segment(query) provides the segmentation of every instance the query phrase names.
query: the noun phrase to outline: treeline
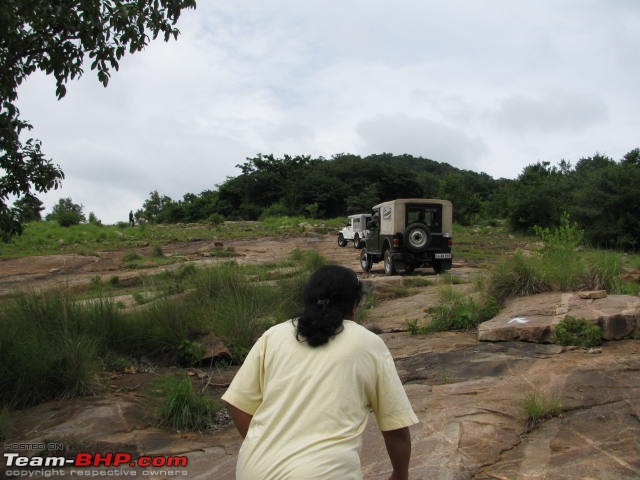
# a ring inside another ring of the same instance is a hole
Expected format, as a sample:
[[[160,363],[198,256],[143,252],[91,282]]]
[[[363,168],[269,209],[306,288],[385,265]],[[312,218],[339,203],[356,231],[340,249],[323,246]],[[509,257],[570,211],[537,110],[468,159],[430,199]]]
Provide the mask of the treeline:
[[[369,210],[374,204],[394,198],[446,198],[454,203],[454,222],[465,225],[505,219],[514,231],[529,231],[534,227],[557,227],[565,214],[585,231],[585,237],[593,246],[638,250],[640,234],[640,148],[631,151],[618,161],[599,154],[579,160],[575,166],[564,160],[557,165],[541,162],[526,167],[516,180],[495,179],[487,174],[458,169],[448,164],[409,155],[380,154],[364,157],[348,154],[337,155],[330,159],[286,155],[281,158],[260,154],[237,166],[243,173],[228,179],[214,190],[207,190],[197,195],[188,193],[179,201],[153,191],[135,216],[152,222],[165,223],[232,220],[237,219],[251,220],[282,215],[330,218]]]

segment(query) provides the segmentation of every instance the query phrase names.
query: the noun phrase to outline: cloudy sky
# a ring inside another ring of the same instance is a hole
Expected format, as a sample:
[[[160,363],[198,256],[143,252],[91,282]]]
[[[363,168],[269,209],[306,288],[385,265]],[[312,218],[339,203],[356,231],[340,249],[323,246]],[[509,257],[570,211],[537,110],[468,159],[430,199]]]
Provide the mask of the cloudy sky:
[[[177,42],[154,41],[145,51],[125,58],[105,90],[88,68],[83,78],[68,85],[66,98],[56,101],[54,80],[36,73],[19,90],[21,115],[35,126],[30,135],[43,140],[43,149],[66,173],[63,188],[41,196],[48,211],[59,198],[69,197],[106,223],[126,221],[129,210],[139,208],[154,189],[175,199],[212,188],[241,172],[234,166],[259,153],[323,156],[329,158],[338,153],[369,154],[387,152],[420,156],[492,176],[516,179],[524,167],[539,161],[576,163],[579,158],[601,152],[617,160],[640,143],[640,2],[635,0],[241,0],[199,0],[197,10],[184,13],[178,25],[182,33]]]

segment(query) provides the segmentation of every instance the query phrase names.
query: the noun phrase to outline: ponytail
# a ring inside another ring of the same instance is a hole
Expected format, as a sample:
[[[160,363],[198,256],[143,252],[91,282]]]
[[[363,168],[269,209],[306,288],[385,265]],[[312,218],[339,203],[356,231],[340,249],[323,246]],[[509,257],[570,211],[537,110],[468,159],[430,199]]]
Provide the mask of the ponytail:
[[[330,339],[339,334],[343,329],[343,319],[351,317],[354,309],[360,300],[362,288],[356,275],[352,270],[336,265],[329,265],[320,268],[311,276],[304,293],[305,309],[297,320],[296,327],[296,338],[300,341],[304,340],[312,347],[317,347],[328,343]]]

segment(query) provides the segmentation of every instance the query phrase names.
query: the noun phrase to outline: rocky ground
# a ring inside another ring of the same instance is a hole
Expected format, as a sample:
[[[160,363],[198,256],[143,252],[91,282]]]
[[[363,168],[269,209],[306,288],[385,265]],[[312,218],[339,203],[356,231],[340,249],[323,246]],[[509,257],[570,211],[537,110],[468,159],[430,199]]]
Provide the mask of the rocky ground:
[[[415,336],[407,333],[407,321],[424,318],[425,309],[438,303],[438,285],[421,287],[398,299],[389,294],[367,315],[366,326],[379,333],[390,348],[420,423],[413,428],[412,479],[483,480],[495,479],[526,480],[640,479],[640,341],[631,339],[607,342],[599,349],[567,349],[551,344],[516,341],[484,342],[474,332],[451,332]],[[192,479],[231,479],[241,438],[223,417],[218,432],[205,434],[167,432],[150,426],[143,409],[144,386],[157,372],[149,371],[111,377],[111,391],[100,396],[53,402],[15,413],[16,432],[3,446],[16,447],[29,443],[61,442],[67,447],[95,452],[129,452],[135,458],[141,455],[187,455],[189,467],[139,470],[129,467],[116,471],[112,468],[84,469],[100,478],[124,478],[133,472]],[[80,286],[97,276],[107,278],[116,273],[123,282],[140,272],[121,269],[123,252],[100,252],[98,256],[56,255],[15,260],[0,259],[0,296],[18,289]],[[360,271],[357,249],[337,247],[334,236],[310,234],[306,236],[225,242],[225,248],[234,248],[239,263],[275,261],[287,258],[293,248],[314,249],[330,260]],[[373,417],[364,436],[362,456],[364,479],[387,479],[391,470]],[[192,242],[164,247],[165,253],[181,255],[189,262],[204,264],[221,261],[206,255],[212,248],[211,242]],[[523,402],[534,395],[558,407],[558,414],[533,425],[529,420]],[[216,392],[222,392],[236,370],[231,367],[212,371],[192,370],[192,375],[205,377]],[[403,277],[384,277],[381,263],[365,276],[379,292],[389,292]],[[480,271],[458,258],[452,273],[470,281]],[[436,280],[436,274],[427,269],[416,271],[415,276]],[[45,478],[45,469],[30,468],[31,478]],[[471,282],[453,286],[463,291],[471,289]],[[518,318],[527,316],[520,310]]]

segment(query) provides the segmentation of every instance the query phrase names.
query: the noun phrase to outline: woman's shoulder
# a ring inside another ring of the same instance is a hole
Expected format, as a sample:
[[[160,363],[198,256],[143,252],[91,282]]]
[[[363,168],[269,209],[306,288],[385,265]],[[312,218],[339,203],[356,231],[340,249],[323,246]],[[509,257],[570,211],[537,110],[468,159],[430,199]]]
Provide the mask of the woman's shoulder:
[[[344,320],[343,324],[345,332],[350,336],[357,337],[359,341],[369,343],[373,345],[385,346],[384,341],[375,333],[367,329],[366,327],[351,320]]]

